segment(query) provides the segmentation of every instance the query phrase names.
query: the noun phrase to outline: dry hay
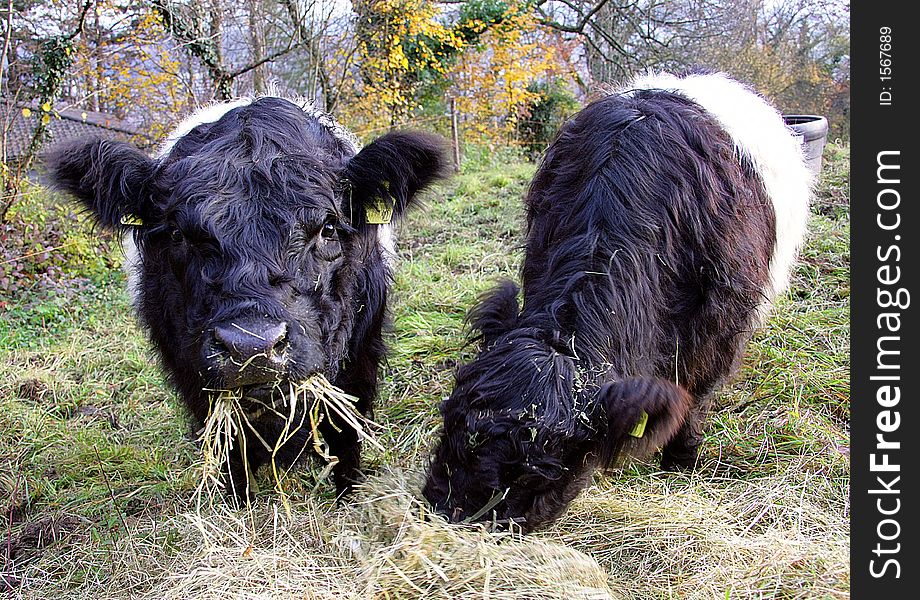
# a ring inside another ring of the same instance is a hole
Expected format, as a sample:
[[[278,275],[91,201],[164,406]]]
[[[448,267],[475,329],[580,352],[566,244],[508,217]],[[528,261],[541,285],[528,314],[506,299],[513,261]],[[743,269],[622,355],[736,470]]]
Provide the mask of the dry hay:
[[[418,483],[402,474],[391,474],[385,478],[373,480],[363,487],[366,498],[360,502],[359,522],[363,528],[368,597],[383,598],[453,599],[458,598],[593,600],[611,600],[621,597],[608,588],[608,574],[593,557],[553,541],[514,532],[491,532],[483,525],[460,526],[447,524],[442,518],[430,516],[426,505],[409,490],[418,490]]]
[[[804,488],[825,486],[828,497],[833,498],[833,486],[817,477],[792,472],[784,476],[775,475],[748,480],[652,475],[634,480],[623,486],[609,481],[603,490],[594,487],[574,502],[567,513],[549,530],[538,534],[586,552],[610,568],[611,576],[640,583],[628,597],[721,598],[849,598],[849,529],[845,493],[833,507],[803,493]]]
[[[231,451],[236,444],[240,445],[248,489],[238,491],[249,495],[250,487],[255,485],[254,476],[246,459],[246,443],[260,443],[270,454],[270,464],[275,488],[289,514],[291,510],[282,484],[287,474],[280,469],[276,459],[279,450],[305,427],[311,430],[313,450],[327,461],[326,475],[338,461],[337,457],[328,453],[328,447],[319,430],[320,424],[327,419],[338,431],[343,427],[354,429],[360,439],[367,441],[377,449],[384,450],[371,432],[376,425],[359,412],[355,405],[357,399],[334,386],[321,374],[315,374],[303,381],[289,384],[288,391],[276,389],[273,398],[280,397],[282,402],[271,405],[261,401],[255,401],[255,409],[245,410],[241,404],[242,392],[238,389],[208,390],[210,402],[208,417],[198,434],[202,447],[201,475],[196,494],[199,512],[203,504],[210,504],[225,487],[224,466],[229,463]],[[252,423],[268,413],[285,424],[276,440],[266,440]]]
[[[182,549],[170,564],[154,567],[165,574],[154,587],[135,597],[163,600],[248,598],[273,599],[347,600],[361,598],[355,582],[362,576],[358,565],[326,539],[329,529],[328,519],[334,518],[329,506],[315,505],[309,501],[296,507],[291,518],[276,505],[249,505],[243,512],[216,504],[205,512],[188,513],[175,518],[172,523],[182,532]]]
[[[262,498],[240,510],[218,502],[204,510],[136,522],[115,548],[102,552],[83,542],[61,558],[66,565],[92,560],[99,578],[95,585],[55,592],[61,600],[67,597],[176,599],[274,598],[343,599],[490,599],[494,600],[700,598],[846,598],[849,572],[846,514],[808,501],[798,483],[776,475],[748,481],[652,474],[617,481],[601,480],[575,503],[551,530],[525,536],[512,532],[490,532],[484,526],[451,525],[431,515],[419,495],[419,476],[391,470],[373,477],[342,506],[307,495],[293,500],[291,514]],[[33,588],[38,597],[47,597],[48,589]]]
[[[276,504],[255,503],[242,510],[216,504],[204,510],[178,515],[159,527],[161,531],[174,531],[180,546],[167,563],[136,565],[131,571],[161,574],[154,586],[141,590],[136,587],[130,597],[162,600],[235,598],[384,599],[612,600],[622,597],[609,589],[607,572],[591,556],[546,539],[512,533],[489,532],[482,526],[452,526],[438,518],[430,518],[417,495],[418,479],[394,472],[372,479],[356,493],[351,505],[338,508],[309,499],[295,505],[291,518]],[[94,592],[96,598],[124,598],[127,591],[123,584],[108,588],[111,595]],[[150,530],[133,534],[147,541]],[[154,553],[146,555],[150,561],[165,558]]]

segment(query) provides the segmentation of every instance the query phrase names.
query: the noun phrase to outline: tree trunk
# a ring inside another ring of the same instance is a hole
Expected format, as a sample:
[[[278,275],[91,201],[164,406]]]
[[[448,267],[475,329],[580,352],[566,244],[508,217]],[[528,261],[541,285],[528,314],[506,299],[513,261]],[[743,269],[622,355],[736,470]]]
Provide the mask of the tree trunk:
[[[249,0],[248,7],[249,28],[252,60],[254,62],[261,59],[264,55],[265,38],[263,26],[263,8],[261,0]],[[255,95],[262,95],[265,91],[265,73],[266,65],[261,65],[253,68],[253,91]]]

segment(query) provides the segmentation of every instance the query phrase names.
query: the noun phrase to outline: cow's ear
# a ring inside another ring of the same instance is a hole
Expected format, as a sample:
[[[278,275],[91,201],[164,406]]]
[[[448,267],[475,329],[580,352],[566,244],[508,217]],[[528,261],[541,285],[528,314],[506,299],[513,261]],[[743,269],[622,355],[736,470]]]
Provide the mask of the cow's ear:
[[[448,171],[448,154],[445,140],[439,136],[421,132],[393,132],[380,137],[366,146],[346,164],[344,176],[350,188],[348,205],[344,207],[354,226],[366,223],[384,223],[401,216],[412,203],[419,191],[447,175]]]
[[[468,313],[466,320],[470,328],[483,347],[488,346],[499,336],[515,328],[517,324],[520,310],[518,300],[518,286],[510,280],[502,280],[494,289],[490,290],[481,296],[478,302]]]
[[[623,452],[642,458],[658,449],[672,438],[684,422],[692,404],[692,398],[685,389],[665,379],[654,377],[633,377],[606,384],[599,389],[593,421],[598,434],[596,451],[603,465],[613,465]]]
[[[57,146],[46,156],[45,161],[49,176],[55,186],[72,194],[91,211],[99,223],[110,229],[119,229],[143,219],[147,212],[148,192],[154,169],[154,161],[134,147],[126,143],[100,139],[69,142]]]

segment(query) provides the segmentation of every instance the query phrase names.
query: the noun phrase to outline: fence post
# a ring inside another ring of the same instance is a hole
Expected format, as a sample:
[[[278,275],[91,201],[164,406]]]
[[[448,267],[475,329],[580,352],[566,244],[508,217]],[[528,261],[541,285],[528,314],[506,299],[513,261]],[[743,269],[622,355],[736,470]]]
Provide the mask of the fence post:
[[[458,119],[456,107],[456,99],[451,96],[450,102],[451,130],[454,168],[455,174],[460,172],[461,159],[459,138]]]

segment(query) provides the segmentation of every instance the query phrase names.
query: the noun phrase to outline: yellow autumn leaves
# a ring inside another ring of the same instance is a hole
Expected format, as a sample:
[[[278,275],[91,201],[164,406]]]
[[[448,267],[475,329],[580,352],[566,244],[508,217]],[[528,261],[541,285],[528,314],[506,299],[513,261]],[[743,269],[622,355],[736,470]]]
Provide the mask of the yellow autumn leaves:
[[[40,106],[41,112],[40,120],[43,125],[47,125],[50,123],[52,116],[52,106],[50,102],[45,102]],[[33,112],[29,107],[24,107],[21,112],[22,116],[27,119],[31,117]]]
[[[464,21],[465,38],[437,4],[418,0],[371,0],[365,9],[374,17],[359,38],[358,53],[364,76],[361,88],[346,110],[349,122],[354,123],[359,130],[378,131],[396,124],[413,123],[419,89],[434,77],[442,78],[446,94],[457,98],[457,107],[462,116],[466,139],[491,142],[507,139],[523,110],[538,94],[527,89],[529,85],[555,73],[559,61],[545,31],[539,28],[532,11],[525,10],[521,1],[509,0],[501,17],[491,24],[475,19]]]

